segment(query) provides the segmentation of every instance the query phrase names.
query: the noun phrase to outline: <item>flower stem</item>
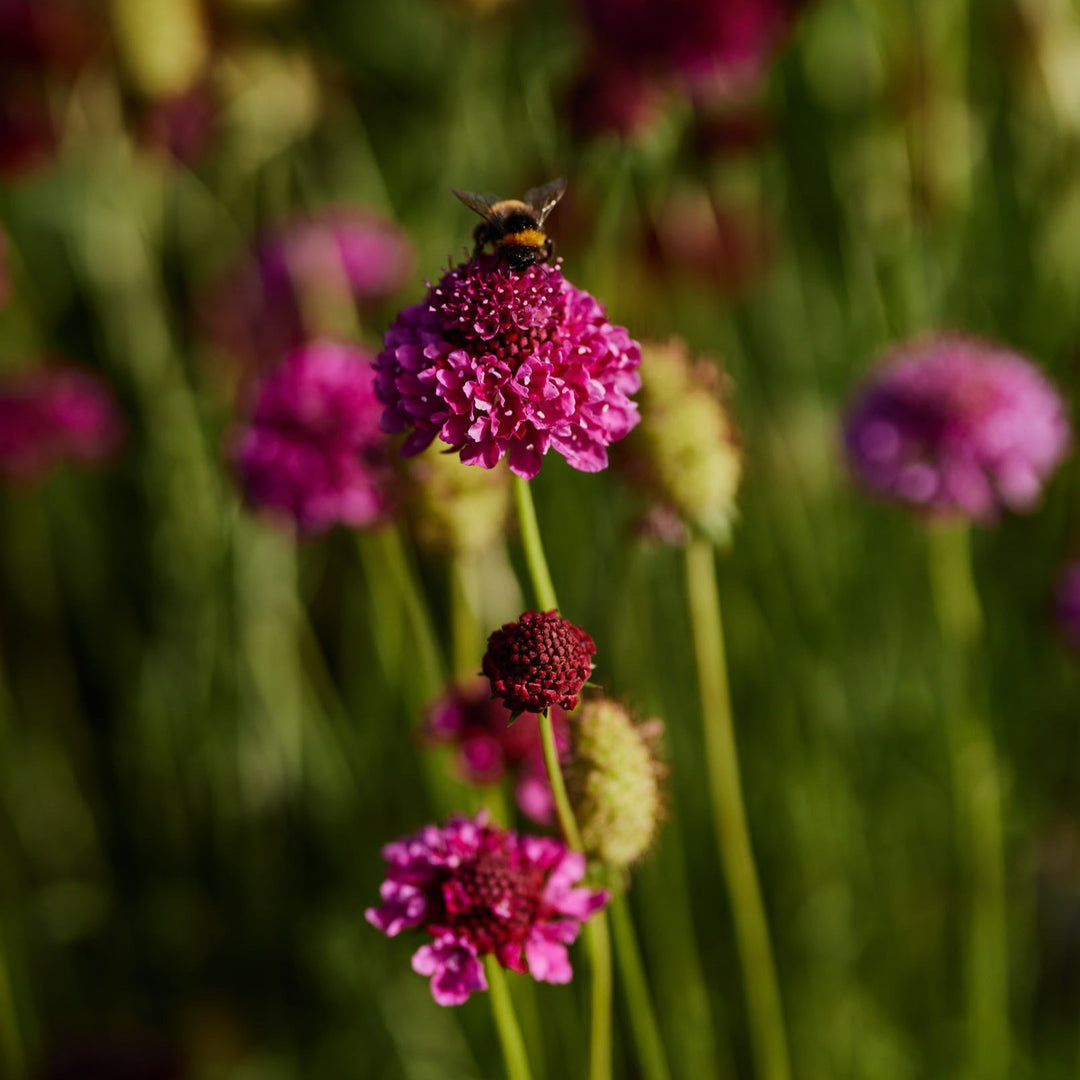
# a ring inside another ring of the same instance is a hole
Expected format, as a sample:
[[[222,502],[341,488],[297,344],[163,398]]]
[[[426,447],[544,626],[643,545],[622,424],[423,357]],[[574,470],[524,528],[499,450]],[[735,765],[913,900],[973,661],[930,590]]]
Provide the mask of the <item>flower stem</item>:
[[[609,907],[614,946],[619,965],[634,1037],[644,1080],[669,1080],[671,1076],[662,1042],[630,911],[622,887],[614,888]]]
[[[453,676],[455,680],[463,681],[475,676],[479,669],[479,659],[483,651],[483,638],[474,603],[472,585],[475,578],[475,564],[472,556],[456,554],[450,564],[451,620]]]
[[[404,545],[399,528],[391,525],[379,530],[376,537],[384,570],[392,580],[400,597],[412,635],[420,676],[422,696],[427,699],[443,686],[443,662],[438,641],[421,587]]]
[[[528,482],[515,475],[513,482],[514,494],[523,545],[537,603],[542,610],[558,610],[558,603],[541,540],[536,512]]]
[[[493,955],[487,955],[484,961],[492,1008],[506,1066],[508,1080],[532,1080],[524,1041],[503,970]]]
[[[743,802],[727,675],[720,602],[716,578],[713,546],[706,540],[694,537],[686,548],[686,580],[699,679],[707,767],[720,857],[729,891],[738,949],[746,987],[752,1043],[757,1073],[761,1080],[790,1080],[790,1068],[782,1007],[772,947]]]
[[[610,938],[606,912],[600,911],[584,927],[592,966],[592,1003],[589,1080],[609,1080],[612,1075],[611,1027],[612,1023],[612,983]],[[558,610],[558,603],[543,547],[531,491],[526,481],[514,477],[515,501],[525,553],[536,601],[542,610]],[[560,829],[568,845],[574,850],[583,851],[583,844],[566,789],[550,714],[546,712],[539,716],[544,761],[554,800]]]
[[[972,893],[966,943],[966,986],[970,1075],[978,1080],[1003,1080],[1011,1074],[1010,1049],[1007,912],[1005,879],[1004,798],[993,734],[976,703],[972,677],[982,629],[982,615],[971,561],[970,528],[966,521],[936,524],[929,532],[929,555],[932,592],[942,638],[945,719],[957,817],[958,839]]]
[[[20,1080],[27,1075],[26,1064],[15,1004],[15,997],[7,961],[7,950],[0,941],[0,1062],[3,1066],[3,1075],[14,1080]]]

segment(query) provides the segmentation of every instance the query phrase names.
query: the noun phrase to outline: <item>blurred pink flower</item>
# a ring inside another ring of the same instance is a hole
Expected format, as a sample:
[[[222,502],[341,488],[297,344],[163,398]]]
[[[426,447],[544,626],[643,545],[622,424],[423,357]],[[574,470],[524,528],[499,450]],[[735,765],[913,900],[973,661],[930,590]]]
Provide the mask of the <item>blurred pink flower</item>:
[[[538,474],[546,451],[554,448],[576,469],[592,473],[608,466],[607,445],[625,436],[638,421],[637,408],[629,396],[639,388],[640,349],[624,328],[610,324],[601,303],[566,280],[556,265],[536,264],[520,272],[509,270],[498,256],[481,255],[449,270],[420,303],[404,308],[386,334],[377,362],[377,392],[384,403],[383,428],[390,433],[409,432],[401,451],[405,456],[421,452],[437,437],[459,452],[462,462],[491,468],[506,455],[512,472],[526,479]]]
[[[1040,498],[1043,485],[1071,447],[1071,432],[1064,400],[1034,364],[1000,345],[956,336],[941,336],[897,347],[870,378],[847,413],[845,440],[850,466],[862,484],[872,492],[919,509],[992,521],[1002,510],[1029,510]]]
[[[394,224],[365,211],[330,209],[307,219],[297,219],[275,228],[260,240],[254,256],[231,271],[218,285],[207,307],[209,334],[220,345],[260,371],[276,363],[285,352],[298,345],[311,333],[304,323],[304,302],[324,291],[349,295],[359,304],[381,301],[399,289],[411,272],[415,256],[406,235]]]
[[[585,857],[553,839],[525,836],[490,825],[484,813],[471,820],[455,816],[444,828],[429,824],[414,835],[389,844],[382,850],[389,869],[380,891],[383,904],[365,911],[369,922],[390,937],[408,929],[423,929],[434,939],[414,953],[412,967],[417,973],[431,977],[431,989],[436,1002],[443,1006],[463,1004],[474,991],[488,989],[481,958],[493,954],[503,967],[551,983],[567,983],[573,978],[567,948],[578,936],[582,923],[607,903],[608,893],[578,886],[586,871]]]
[[[112,456],[119,448],[123,440],[124,426],[110,390],[104,380],[92,373],[68,366],[57,366],[0,379],[0,475],[9,480],[28,481],[40,479],[65,461],[96,465]]]
[[[571,126],[578,135],[586,137],[609,132],[628,140],[647,132],[659,116],[664,102],[665,92],[661,85],[632,65],[625,65],[617,61],[594,55],[581,72],[571,90],[567,104]]]
[[[798,13],[808,0],[580,0],[582,12],[598,51],[629,68],[677,77],[690,88],[725,91],[755,81],[774,55]]]
[[[522,812],[537,824],[548,825],[554,821],[554,805],[544,763],[538,718],[535,714],[524,714],[514,722],[508,709],[492,696],[487,680],[477,679],[470,683],[455,685],[428,709],[425,732],[431,739],[458,746],[458,768],[466,780],[477,785],[497,784],[508,772],[514,777],[516,801]],[[570,749],[569,725],[565,712],[556,706],[550,711],[560,757]]]
[[[298,348],[256,388],[252,418],[239,435],[234,450],[235,464],[247,501],[254,506],[286,512],[303,532],[321,532],[336,523],[363,529],[381,523],[390,514],[393,476],[385,437],[379,428],[380,407],[374,395],[370,355],[353,345],[321,339]]]

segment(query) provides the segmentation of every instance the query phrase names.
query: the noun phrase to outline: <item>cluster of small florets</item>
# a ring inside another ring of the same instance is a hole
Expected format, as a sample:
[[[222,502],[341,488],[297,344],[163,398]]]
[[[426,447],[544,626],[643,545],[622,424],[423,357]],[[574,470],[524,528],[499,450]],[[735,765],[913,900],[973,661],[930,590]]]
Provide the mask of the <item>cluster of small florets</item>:
[[[724,397],[723,377],[715,364],[707,361],[691,362],[681,341],[643,346],[642,424],[620,448],[618,464],[629,480],[643,490],[656,504],[650,520],[665,537],[679,534],[663,527],[666,517],[717,542],[728,538],[736,512],[735,500],[742,473],[742,453]]]
[[[432,994],[440,1005],[463,1004],[472,992],[488,988],[480,958],[493,954],[502,966],[549,983],[567,983],[573,976],[566,947],[577,938],[582,923],[607,903],[608,893],[578,886],[586,870],[585,858],[554,839],[524,836],[492,826],[482,814],[475,819],[453,818],[443,829],[433,825],[383,848],[388,872],[381,889],[382,904],[365,912],[370,922],[391,937],[407,929],[422,929],[434,940],[418,949],[413,958],[414,971],[431,977]]]
[[[592,638],[581,628],[560,617],[555,611],[541,612],[530,611],[523,614],[516,622],[508,623],[490,635],[483,663],[483,671],[491,683],[492,691],[512,713],[543,713],[555,705],[572,711],[578,703],[578,696],[591,673],[596,649]]]
[[[513,473],[526,479],[536,475],[549,448],[563,455],[572,467],[590,473],[607,467],[607,446],[626,435],[637,422],[637,409],[630,397],[639,387],[639,349],[625,329],[611,324],[598,301],[566,280],[556,265],[536,264],[519,273],[511,270],[496,256],[478,256],[447,272],[422,302],[404,309],[385,335],[384,347],[377,359],[377,393],[386,406],[382,424],[389,433],[408,433],[401,452],[408,455],[421,452],[437,438],[458,452],[462,462],[491,468],[505,456]]]

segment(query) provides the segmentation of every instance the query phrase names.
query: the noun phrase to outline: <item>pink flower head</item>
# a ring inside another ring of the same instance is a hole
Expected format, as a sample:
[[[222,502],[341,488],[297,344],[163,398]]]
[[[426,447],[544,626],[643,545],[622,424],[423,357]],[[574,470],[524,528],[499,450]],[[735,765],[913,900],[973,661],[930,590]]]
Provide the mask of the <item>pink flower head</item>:
[[[507,708],[492,696],[487,681],[478,679],[468,684],[454,686],[429,708],[425,732],[433,740],[457,745],[459,771],[468,782],[478,785],[498,783],[508,772],[516,779],[516,802],[523,813],[538,824],[549,825],[554,821],[554,805],[543,757],[538,718],[535,714],[525,714],[515,721]],[[556,706],[550,711],[560,757],[568,753],[570,744],[569,725],[565,712]]]
[[[323,293],[361,303],[383,300],[401,287],[411,271],[414,257],[411,246],[399,227],[366,211],[336,209],[281,225],[261,239],[254,257],[235,268],[215,288],[206,311],[209,333],[222,347],[244,359],[254,368],[267,368],[309,336],[310,327],[305,326],[305,305]]]
[[[503,967],[551,983],[569,983],[572,972],[566,947],[577,938],[582,923],[607,903],[609,893],[579,886],[586,867],[584,856],[553,839],[525,836],[490,825],[483,812],[474,819],[455,817],[443,828],[429,824],[414,835],[387,845],[382,851],[389,868],[380,891],[383,904],[365,911],[367,920],[390,937],[408,929],[423,929],[433,938],[413,955],[413,970],[430,977],[433,996],[441,1006],[465,1003],[472,992],[488,988],[480,957],[493,954]]]
[[[581,0],[582,12],[598,48],[625,65],[659,73],[675,75],[691,88],[737,86],[756,79],[771,59],[806,0]]]
[[[369,355],[354,345],[321,339],[296,349],[257,387],[252,417],[235,444],[234,461],[246,497],[252,505],[286,512],[303,532],[321,532],[337,522],[362,529],[382,522],[390,511],[392,474],[385,438],[379,428],[380,407],[375,397]]]
[[[546,452],[553,447],[576,469],[593,473],[608,466],[607,445],[625,436],[638,421],[637,408],[629,396],[639,388],[640,349],[623,328],[610,324],[596,299],[567,282],[556,265],[536,264],[519,273],[509,269],[498,256],[481,255],[447,272],[421,303],[405,308],[385,335],[384,347],[377,359],[377,394],[386,406],[382,422],[387,433],[409,432],[401,452],[407,456],[420,452],[437,437],[459,452],[462,462],[491,468],[506,454],[512,472],[527,479],[537,475]]]
[[[1054,387],[1031,362],[999,345],[955,336],[943,336],[899,347],[869,380],[848,412],[844,434],[849,465],[865,487],[887,498],[928,512],[960,515],[983,521],[993,520],[1003,509],[1025,510],[1037,503],[1046,480],[1070,449],[1071,433],[1064,402]]]
[[[1076,559],[1067,566],[1059,582],[1056,595],[1056,612],[1058,625],[1067,642],[1075,649],[1080,650],[1080,559]]]
[[[107,384],[99,376],[73,367],[58,366],[9,377],[0,382],[0,475],[13,480],[27,481],[41,478],[65,461],[87,464],[97,464],[109,458],[119,449],[123,439],[124,425]]]

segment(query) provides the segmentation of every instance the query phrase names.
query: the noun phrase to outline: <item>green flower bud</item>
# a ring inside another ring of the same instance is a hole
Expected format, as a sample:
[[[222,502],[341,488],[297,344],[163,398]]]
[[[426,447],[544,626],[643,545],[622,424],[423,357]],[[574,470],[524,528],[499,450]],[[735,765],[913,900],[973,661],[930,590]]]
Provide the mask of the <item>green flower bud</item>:
[[[112,0],[112,12],[116,43],[125,67],[138,90],[150,99],[177,96],[191,87],[203,74],[209,58],[209,44],[198,0]]]
[[[504,461],[491,470],[477,466],[464,466],[455,455],[442,453],[437,442],[425,452],[409,460],[407,466],[408,489],[407,506],[417,539],[424,547],[453,555],[481,554],[494,546],[504,534],[510,507],[510,475]]]
[[[630,481],[650,495],[661,514],[673,515],[686,527],[702,533],[715,542],[728,540],[736,513],[735,500],[742,472],[742,456],[736,432],[725,402],[723,376],[711,361],[690,362],[683,342],[674,339],[666,344],[643,343],[641,368],[642,388],[637,397],[642,421],[620,446],[617,460]]]
[[[655,836],[662,811],[661,778],[664,771],[658,760],[656,745],[663,727],[659,720],[637,725],[624,708],[612,700],[600,698],[586,701],[571,721],[573,748],[567,771],[568,788],[586,851],[613,869],[625,869],[647,851]]]

